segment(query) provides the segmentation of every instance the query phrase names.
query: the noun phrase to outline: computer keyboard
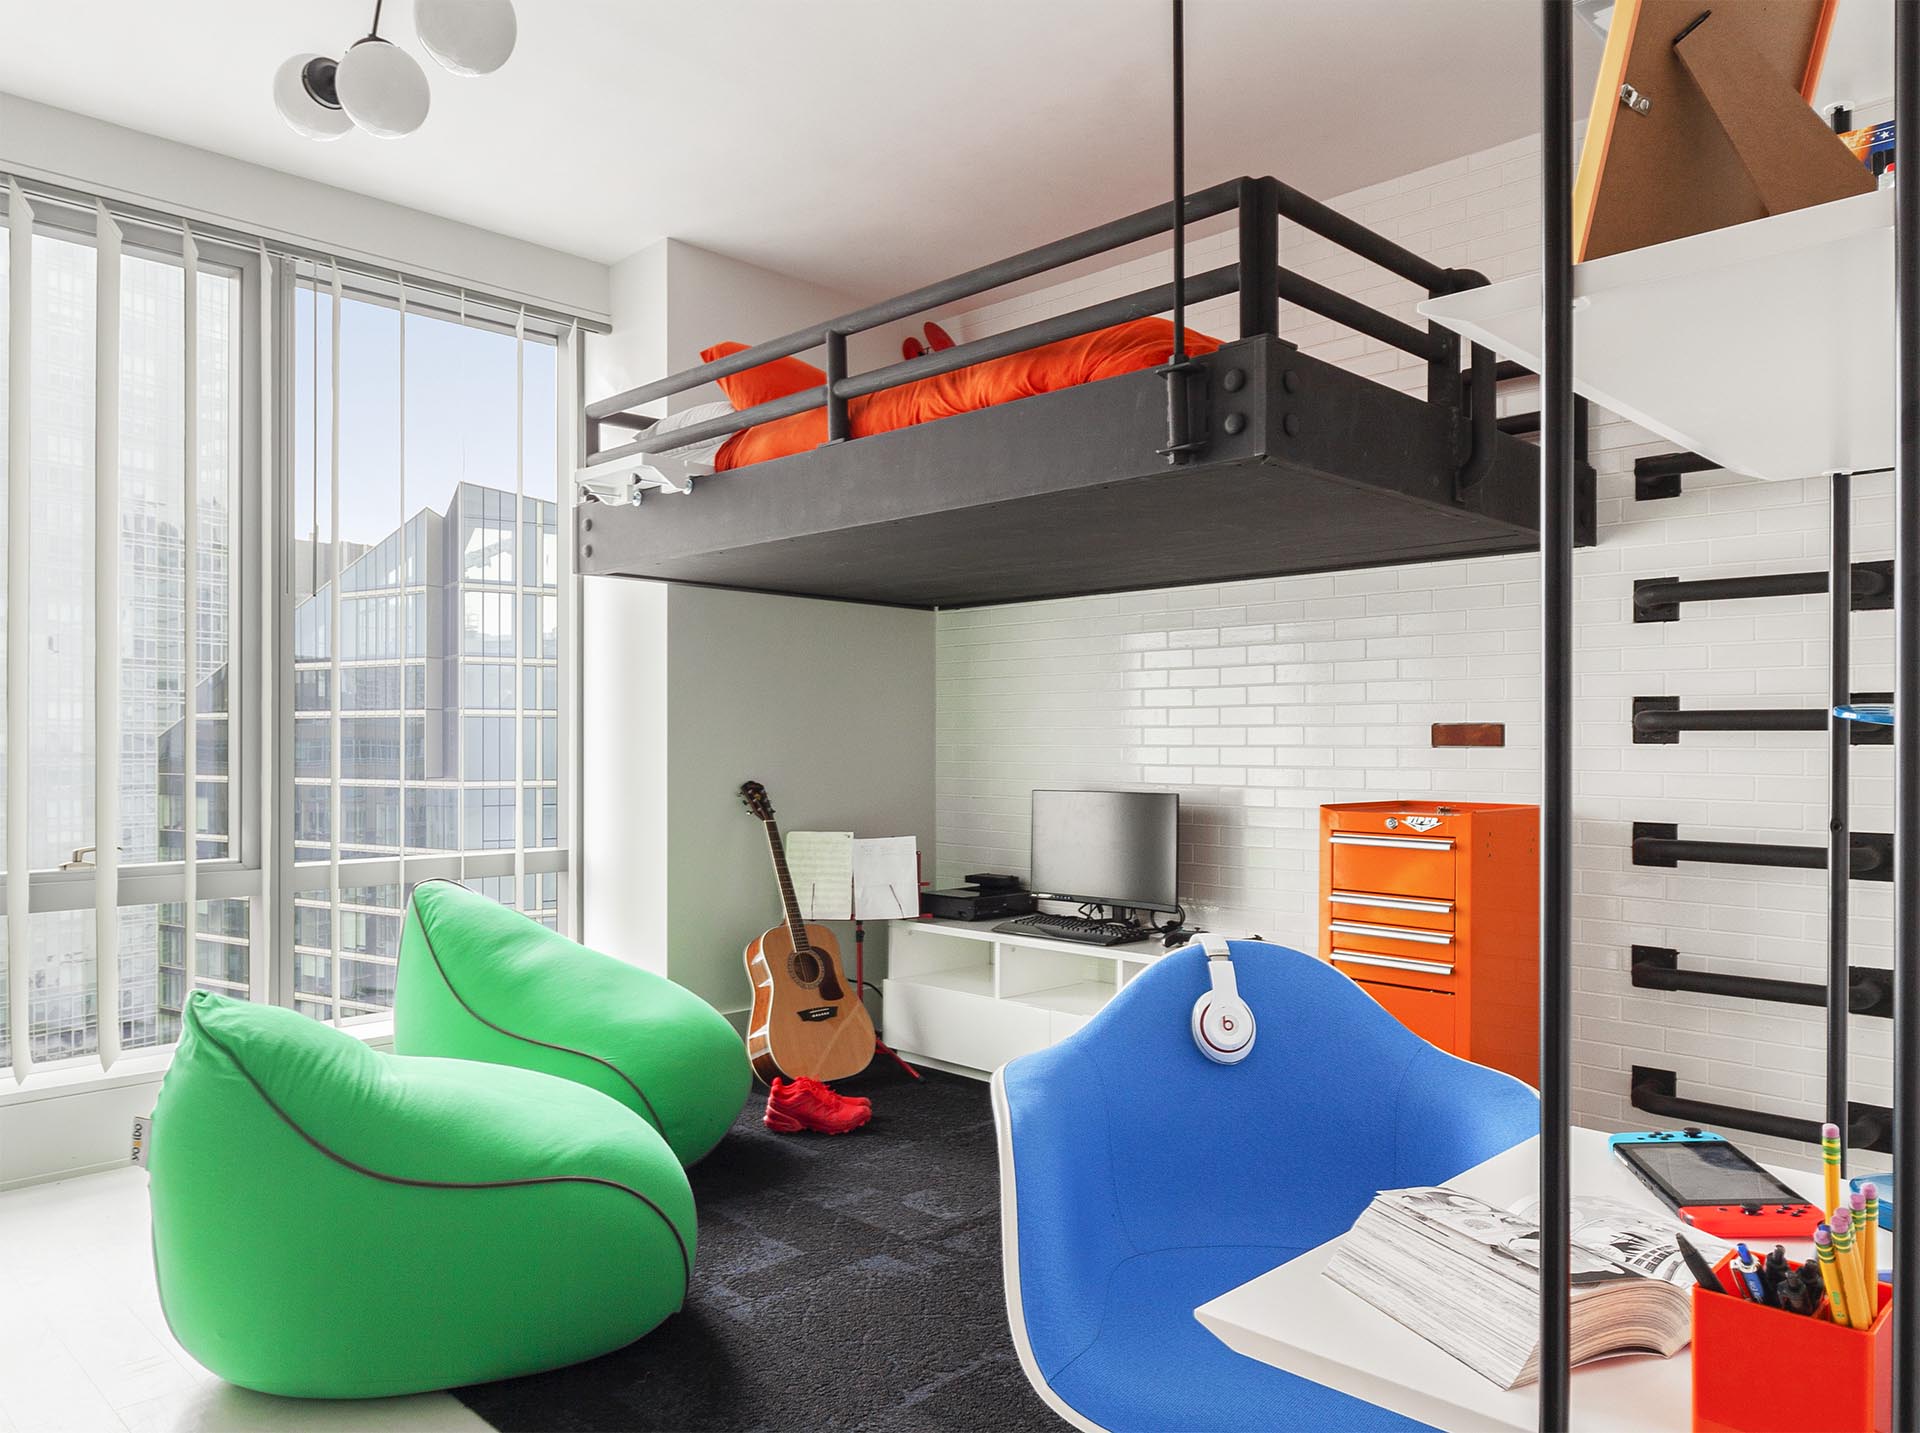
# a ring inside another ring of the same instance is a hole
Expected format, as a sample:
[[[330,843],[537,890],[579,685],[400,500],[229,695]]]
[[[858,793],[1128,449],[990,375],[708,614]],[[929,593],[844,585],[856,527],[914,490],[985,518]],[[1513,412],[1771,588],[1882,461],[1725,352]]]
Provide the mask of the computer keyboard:
[[[1129,922],[1044,913],[1036,913],[1008,920],[994,927],[994,932],[1044,937],[1100,946],[1111,946],[1144,939],[1146,932]]]

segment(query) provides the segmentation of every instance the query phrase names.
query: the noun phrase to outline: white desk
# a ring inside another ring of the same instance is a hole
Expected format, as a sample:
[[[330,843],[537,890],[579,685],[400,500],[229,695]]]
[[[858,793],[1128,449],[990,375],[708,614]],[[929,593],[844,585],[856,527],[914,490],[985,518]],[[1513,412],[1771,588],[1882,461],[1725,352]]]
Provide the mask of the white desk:
[[[1456,1359],[1323,1275],[1334,1245],[1327,1243],[1199,1307],[1195,1315],[1205,1327],[1240,1353],[1444,1429],[1537,1429],[1538,1384],[1505,1392]],[[1634,1355],[1586,1364],[1574,1370],[1571,1394],[1573,1427],[1583,1433],[1659,1433],[1691,1429],[1691,1350],[1684,1350],[1668,1359]],[[1575,1129],[1571,1163],[1575,1196],[1607,1195],[1659,1210],[1662,1206],[1609,1151],[1604,1133]],[[1537,1140],[1530,1140],[1446,1182],[1502,1208],[1536,1192]],[[1822,1199],[1820,1174],[1775,1168],[1776,1175],[1817,1204]],[[1889,1236],[1882,1230],[1877,1251],[1882,1268],[1888,1263]],[[1789,1256],[1804,1257],[1811,1244],[1787,1242]]]
[[[1118,991],[1167,952],[1158,938],[1102,948],[1024,933],[997,933],[993,923],[921,919],[889,922],[888,976],[883,983],[882,1029],[888,1042],[905,1057],[980,1078],[1007,1061],[1059,1041],[1085,1025]]]

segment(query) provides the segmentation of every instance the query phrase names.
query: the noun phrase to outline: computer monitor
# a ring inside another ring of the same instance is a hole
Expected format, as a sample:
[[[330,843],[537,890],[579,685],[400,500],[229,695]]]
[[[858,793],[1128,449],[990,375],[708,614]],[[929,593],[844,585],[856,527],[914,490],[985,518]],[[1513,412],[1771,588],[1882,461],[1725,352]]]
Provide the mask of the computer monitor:
[[[1035,893],[1055,899],[1159,911],[1178,909],[1177,832],[1179,800],[1175,793],[1063,790],[1036,790],[1032,793],[1030,886]]]

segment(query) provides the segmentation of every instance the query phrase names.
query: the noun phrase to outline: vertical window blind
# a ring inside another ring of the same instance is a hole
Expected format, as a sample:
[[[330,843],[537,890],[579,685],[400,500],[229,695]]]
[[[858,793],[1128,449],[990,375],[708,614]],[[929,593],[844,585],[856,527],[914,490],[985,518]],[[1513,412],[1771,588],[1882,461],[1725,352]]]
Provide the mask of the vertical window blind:
[[[130,1052],[166,1051],[191,990],[283,1003],[338,1023],[390,1009],[407,894],[419,879],[458,878],[558,929],[570,927],[575,583],[560,511],[572,465],[580,328],[560,317],[15,177],[5,178],[0,409],[5,554],[0,851],[0,1061],[22,1082],[43,1071],[105,1069]]]

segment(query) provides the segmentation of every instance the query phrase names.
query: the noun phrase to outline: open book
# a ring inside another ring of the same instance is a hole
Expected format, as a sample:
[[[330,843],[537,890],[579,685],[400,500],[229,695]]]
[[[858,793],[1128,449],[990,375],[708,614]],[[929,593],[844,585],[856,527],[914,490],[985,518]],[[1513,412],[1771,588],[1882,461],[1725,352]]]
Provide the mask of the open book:
[[[1507,1390],[1538,1379],[1538,1227],[1531,1216],[1534,1200],[1508,1211],[1445,1187],[1418,1187],[1380,1192],[1336,1248],[1325,1275]],[[1620,1201],[1596,1198],[1573,1201],[1572,1362],[1631,1352],[1671,1356],[1690,1339],[1690,1290],[1694,1285],[1674,1238],[1681,1225]],[[1708,1259],[1717,1259],[1726,1246],[1688,1234]]]

